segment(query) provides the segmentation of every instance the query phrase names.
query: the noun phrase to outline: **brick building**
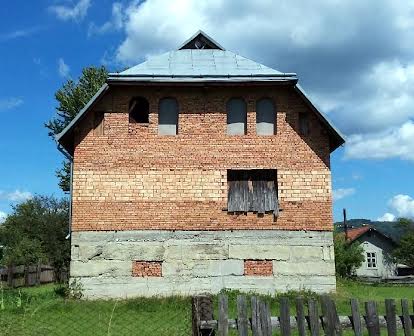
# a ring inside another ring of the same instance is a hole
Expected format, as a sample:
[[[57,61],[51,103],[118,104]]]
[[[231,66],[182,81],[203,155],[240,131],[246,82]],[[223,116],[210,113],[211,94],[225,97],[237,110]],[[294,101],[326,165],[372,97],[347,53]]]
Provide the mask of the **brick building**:
[[[71,123],[56,137],[59,143],[73,158],[71,237],[72,243],[71,277],[80,279],[87,297],[123,297],[217,292],[223,288],[272,293],[278,290],[305,288],[321,292],[333,290],[335,286],[332,234],[332,211],[330,153],[344,142],[343,138],[311,102],[299,85],[296,74],[280,72],[226,50],[203,32],[198,32],[178,49],[152,58],[123,72],[110,74],[106,83]]]

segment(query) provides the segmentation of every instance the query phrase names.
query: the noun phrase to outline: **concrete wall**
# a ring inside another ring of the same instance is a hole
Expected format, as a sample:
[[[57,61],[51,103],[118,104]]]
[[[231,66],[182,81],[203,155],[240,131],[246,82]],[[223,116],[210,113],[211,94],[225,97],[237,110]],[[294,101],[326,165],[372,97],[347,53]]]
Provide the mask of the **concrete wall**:
[[[392,277],[396,275],[396,266],[390,259],[390,255],[394,247],[389,241],[374,233],[369,236],[366,234],[361,237],[358,241],[359,241],[364,250],[364,254],[365,260],[361,266],[361,267],[356,270],[356,275],[360,277],[381,278],[388,278]],[[367,257],[367,252],[372,253],[372,252],[376,253],[377,263],[377,268],[368,268]]]
[[[166,296],[175,294],[188,295],[199,293],[216,293],[223,289],[238,289],[245,292],[273,294],[277,291],[307,289],[318,292],[328,292],[336,289],[332,232],[313,231],[261,230],[233,231],[168,231],[142,230],[140,231],[72,232],[72,249],[71,278],[80,280],[85,298],[122,298],[138,296]],[[134,277],[132,272],[133,264],[137,261],[161,262],[162,268],[161,276],[144,277]],[[273,273],[260,276],[245,276],[245,260],[271,260]]]

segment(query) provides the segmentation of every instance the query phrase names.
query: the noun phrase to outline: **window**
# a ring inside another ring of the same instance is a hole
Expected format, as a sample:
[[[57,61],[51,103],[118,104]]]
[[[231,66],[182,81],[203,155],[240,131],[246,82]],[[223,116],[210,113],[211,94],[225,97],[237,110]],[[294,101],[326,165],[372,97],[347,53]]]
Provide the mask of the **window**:
[[[164,98],[160,100],[159,109],[159,118],[158,133],[161,135],[176,135],[178,131],[178,118],[179,112],[178,105],[177,101],[173,98]]]
[[[149,123],[149,104],[147,100],[145,98],[141,97],[138,97],[131,99],[129,106],[129,122],[132,123]]]
[[[247,111],[246,104],[244,100],[239,98],[233,98],[228,101],[227,106],[227,135],[242,135],[246,134],[247,128]]]
[[[309,114],[307,113],[299,113],[299,132],[301,135],[308,136],[310,131],[309,122]]]
[[[370,268],[376,268],[377,266],[377,262],[376,253],[374,252],[367,252],[367,267]]]
[[[256,212],[259,214],[263,214],[267,212],[273,212],[276,216],[279,210],[277,195],[276,170],[272,169],[256,169],[252,170],[227,170],[228,190],[228,212],[238,213],[241,212]]]
[[[267,98],[257,100],[256,107],[256,131],[257,135],[275,135],[275,127],[276,117],[274,105],[272,100]]]

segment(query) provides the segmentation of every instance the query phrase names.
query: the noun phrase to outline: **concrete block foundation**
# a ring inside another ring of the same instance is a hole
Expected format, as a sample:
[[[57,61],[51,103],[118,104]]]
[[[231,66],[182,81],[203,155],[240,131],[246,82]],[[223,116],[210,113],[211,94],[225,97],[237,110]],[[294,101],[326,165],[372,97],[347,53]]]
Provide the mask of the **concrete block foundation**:
[[[321,293],[334,291],[336,286],[332,232],[319,231],[253,230],[237,231],[176,231],[136,230],[132,231],[106,231],[72,232],[72,246],[71,277],[81,283],[85,298],[125,298],[147,296],[189,295],[207,293],[217,293],[223,289],[233,289],[264,294],[305,289]],[[156,261],[162,264],[161,276],[134,277],[132,271],[133,261]],[[273,264],[273,274],[249,276],[244,274],[244,260],[270,260]]]

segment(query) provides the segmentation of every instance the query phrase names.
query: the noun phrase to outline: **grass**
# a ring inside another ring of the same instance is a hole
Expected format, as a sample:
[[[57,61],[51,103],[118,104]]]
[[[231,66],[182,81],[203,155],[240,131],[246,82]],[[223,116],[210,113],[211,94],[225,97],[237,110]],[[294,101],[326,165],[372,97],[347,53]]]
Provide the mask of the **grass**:
[[[141,298],[125,300],[103,300],[89,301],[69,299],[65,299],[56,294],[54,285],[8,290],[3,290],[0,299],[0,335],[94,335],[187,335],[191,335],[191,298],[180,297],[162,298]],[[384,314],[384,306],[383,302],[385,298],[393,298],[398,299],[405,298],[414,299],[414,287],[378,284],[372,285],[342,280],[338,282],[337,293],[332,296],[337,304],[338,314],[343,315],[350,315],[349,298],[356,298],[360,300],[361,311],[364,311],[363,302],[370,300],[378,300],[380,314]],[[302,292],[291,292],[273,297],[263,296],[271,305],[272,316],[279,316],[279,307],[278,300],[282,295],[291,298],[291,315],[295,314],[294,298],[301,294],[306,298],[318,296],[313,293],[304,291]],[[236,297],[239,293],[235,291],[227,292],[229,299],[229,318],[236,318]],[[215,297],[215,307],[217,317],[217,297]]]

